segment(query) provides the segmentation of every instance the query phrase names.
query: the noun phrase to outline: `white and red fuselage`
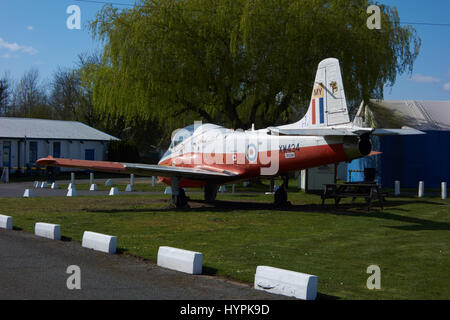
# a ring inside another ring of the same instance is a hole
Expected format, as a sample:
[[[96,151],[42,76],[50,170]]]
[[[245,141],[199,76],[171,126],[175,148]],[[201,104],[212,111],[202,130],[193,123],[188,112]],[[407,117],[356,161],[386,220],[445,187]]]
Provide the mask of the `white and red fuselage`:
[[[174,136],[172,145],[160,161],[159,165],[178,167],[186,167],[221,172],[230,172],[234,173],[232,178],[225,177],[216,184],[227,183],[234,180],[245,180],[258,177],[271,177],[285,174],[289,172],[345,161],[349,161],[355,158],[363,156],[358,150],[358,139],[350,137],[292,136],[275,135],[268,129],[246,131],[229,129],[220,126],[209,124],[203,124],[195,127],[191,126],[177,132]],[[201,187],[205,185],[205,181],[181,179],[179,187]],[[161,181],[170,185],[170,177],[160,179]]]

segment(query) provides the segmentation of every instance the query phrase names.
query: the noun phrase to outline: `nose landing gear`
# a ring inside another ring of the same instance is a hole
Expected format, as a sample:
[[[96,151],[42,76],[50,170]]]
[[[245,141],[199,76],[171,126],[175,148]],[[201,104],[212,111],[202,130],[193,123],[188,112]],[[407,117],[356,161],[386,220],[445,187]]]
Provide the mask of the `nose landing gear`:
[[[274,203],[275,207],[284,207],[289,206],[292,204],[287,200],[288,180],[288,176],[283,176],[283,184],[278,189],[275,193],[274,198]]]

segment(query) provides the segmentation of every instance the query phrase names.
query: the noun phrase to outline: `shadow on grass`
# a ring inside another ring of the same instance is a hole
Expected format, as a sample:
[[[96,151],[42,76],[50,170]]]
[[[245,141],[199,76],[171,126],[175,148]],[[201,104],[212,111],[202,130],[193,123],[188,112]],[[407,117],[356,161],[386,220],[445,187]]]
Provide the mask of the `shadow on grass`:
[[[211,267],[203,265],[202,268],[202,274],[204,275],[213,276],[217,275],[217,273],[218,269]]]
[[[331,204],[327,204],[323,206],[319,204],[291,205],[280,208],[271,203],[243,201],[236,201],[218,200],[213,203],[208,203],[203,200],[189,200],[190,208],[179,209],[167,202],[167,207],[157,209],[147,208],[87,209],[84,210],[91,212],[114,213],[124,212],[145,213],[149,213],[153,214],[169,212],[230,212],[238,210],[243,211],[257,210],[261,211],[255,213],[265,214],[269,211],[282,211],[287,212],[332,214],[335,215],[357,217],[365,217],[403,222],[414,224],[409,226],[389,226],[392,228],[408,231],[431,230],[450,230],[450,223],[443,222],[439,222],[392,213],[388,210],[397,210],[403,212],[409,212],[410,210],[396,207],[409,204],[446,205],[442,203],[424,200],[403,200],[402,199],[384,201],[385,210],[382,210],[378,207],[372,207],[371,212],[367,212],[367,204],[363,203],[349,203],[341,204],[337,207]],[[379,204],[375,200],[374,205]]]
[[[71,242],[72,240],[72,238],[71,237],[61,236],[61,241],[67,242]]]
[[[340,300],[341,298],[337,296],[330,295],[318,292],[317,295],[316,301],[317,300]]]
[[[119,247],[117,248],[116,249],[116,254],[124,254],[129,251],[128,249],[120,247]]]

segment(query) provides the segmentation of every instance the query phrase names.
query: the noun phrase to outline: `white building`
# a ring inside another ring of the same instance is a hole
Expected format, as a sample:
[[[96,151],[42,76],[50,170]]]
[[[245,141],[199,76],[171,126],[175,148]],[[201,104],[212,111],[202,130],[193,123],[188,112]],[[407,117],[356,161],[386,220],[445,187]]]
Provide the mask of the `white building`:
[[[56,158],[64,158],[102,161],[106,159],[106,154],[109,141],[119,139],[79,122],[67,121],[4,117],[0,117],[0,167],[6,167],[10,168],[10,172],[14,172],[19,169],[23,172],[35,166],[35,161],[40,158],[46,157],[50,155]]]

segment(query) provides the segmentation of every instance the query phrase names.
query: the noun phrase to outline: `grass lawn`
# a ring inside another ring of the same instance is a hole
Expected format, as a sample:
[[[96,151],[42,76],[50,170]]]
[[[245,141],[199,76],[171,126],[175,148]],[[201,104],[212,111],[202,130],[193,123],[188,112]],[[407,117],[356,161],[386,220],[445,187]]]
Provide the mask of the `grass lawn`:
[[[84,231],[93,231],[118,236],[119,252],[139,256],[156,262],[158,246],[170,246],[202,252],[205,274],[214,274],[253,283],[256,266],[265,265],[318,275],[319,281],[319,298],[362,299],[450,299],[450,201],[437,198],[389,198],[384,212],[375,205],[373,212],[368,213],[362,199],[352,206],[348,200],[337,210],[333,207],[331,199],[325,208],[320,207],[320,197],[299,192],[289,193],[289,199],[294,206],[285,210],[275,210],[271,204],[273,197],[260,192],[243,194],[219,194],[219,205],[213,206],[201,202],[202,193],[188,194],[193,199],[190,210],[178,210],[172,207],[168,196],[158,194],[148,195],[121,195],[116,197],[100,196],[68,198],[62,197],[25,199],[21,198],[0,198],[0,214],[13,216],[14,226],[28,232],[33,232],[35,222],[46,222],[60,224],[63,236],[80,242]],[[367,266],[374,264],[381,268],[381,290],[367,290]]]

